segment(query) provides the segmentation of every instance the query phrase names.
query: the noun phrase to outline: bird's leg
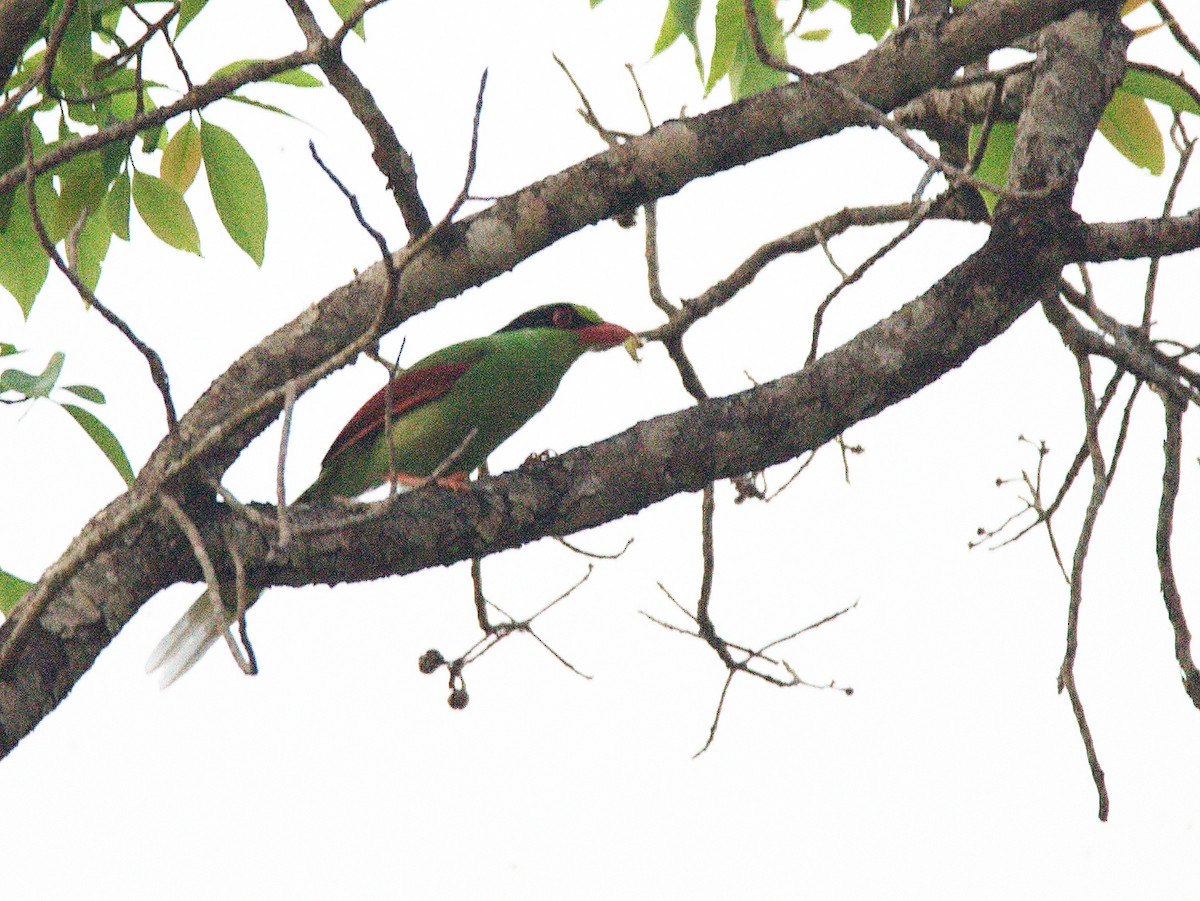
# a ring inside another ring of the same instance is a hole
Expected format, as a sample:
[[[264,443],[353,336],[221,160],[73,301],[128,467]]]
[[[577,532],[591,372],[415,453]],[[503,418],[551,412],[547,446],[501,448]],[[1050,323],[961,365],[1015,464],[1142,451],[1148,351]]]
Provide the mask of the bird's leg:
[[[458,471],[439,478],[435,480],[438,485],[442,487],[457,491],[464,491],[469,490],[468,473],[464,471]]]
[[[399,486],[403,486],[412,489],[422,487],[432,481],[442,487],[457,491],[464,491],[469,489],[466,472],[461,471],[434,478],[413,476],[405,473],[392,472],[388,480]]]

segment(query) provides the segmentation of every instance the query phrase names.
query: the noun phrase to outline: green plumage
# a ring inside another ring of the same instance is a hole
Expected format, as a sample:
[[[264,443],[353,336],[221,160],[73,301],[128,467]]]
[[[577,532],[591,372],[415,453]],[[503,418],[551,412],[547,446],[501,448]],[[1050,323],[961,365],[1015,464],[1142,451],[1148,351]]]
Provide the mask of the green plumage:
[[[490,453],[548,403],[569,367],[587,350],[609,348],[635,337],[627,329],[605,322],[588,307],[561,303],[534,308],[494,334],[454,344],[429,355],[394,378],[390,386],[377,393],[349,420],[326,454],[318,478],[297,500],[305,503],[335,498],[354,498],[394,478],[411,484],[434,475],[464,477],[483,464]],[[165,687],[191,668],[235,619],[236,586],[221,583],[221,604],[214,603],[212,591],[207,589],[156,647],[147,664],[147,672],[161,670],[161,684]],[[247,607],[256,601],[262,589],[248,590]],[[387,438],[390,433],[393,448],[389,455]]]
[[[552,327],[499,333],[451,345],[420,360],[409,371],[423,371],[454,364],[469,365],[444,395],[393,416],[391,423],[393,442],[392,460],[398,473],[417,478],[428,477],[449,460],[449,472],[470,472],[478,468],[495,449],[549,402],[572,363],[588,349],[573,332]],[[325,462],[316,481],[297,499],[305,503],[334,496],[353,498],[387,481],[390,460],[382,427],[370,440],[357,442]],[[473,428],[476,435],[466,441]]]

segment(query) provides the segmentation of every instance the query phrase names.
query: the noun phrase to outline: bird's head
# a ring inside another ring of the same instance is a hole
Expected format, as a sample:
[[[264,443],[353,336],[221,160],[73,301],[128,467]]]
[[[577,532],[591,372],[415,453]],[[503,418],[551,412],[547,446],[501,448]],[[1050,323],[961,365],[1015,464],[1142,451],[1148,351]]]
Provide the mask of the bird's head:
[[[633,333],[622,326],[606,322],[594,311],[586,306],[562,302],[544,305],[531,310],[519,316],[496,333],[500,333],[531,329],[551,329],[573,333],[584,348],[590,350],[601,350],[617,346],[635,337]]]

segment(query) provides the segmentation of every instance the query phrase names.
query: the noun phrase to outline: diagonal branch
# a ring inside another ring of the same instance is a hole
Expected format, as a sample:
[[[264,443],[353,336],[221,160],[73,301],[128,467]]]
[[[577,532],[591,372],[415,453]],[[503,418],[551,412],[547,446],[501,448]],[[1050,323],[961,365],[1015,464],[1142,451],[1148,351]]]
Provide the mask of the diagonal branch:
[[[371,139],[373,147],[372,159],[385,178],[407,227],[411,240],[421,237],[433,226],[417,188],[417,174],[412,157],[401,144],[394,130],[382,112],[370,91],[343,59],[339,41],[329,39],[321,29],[309,5],[303,0],[287,0],[317,64],[333,86],[344,99]],[[345,35],[345,28],[338,34]]]

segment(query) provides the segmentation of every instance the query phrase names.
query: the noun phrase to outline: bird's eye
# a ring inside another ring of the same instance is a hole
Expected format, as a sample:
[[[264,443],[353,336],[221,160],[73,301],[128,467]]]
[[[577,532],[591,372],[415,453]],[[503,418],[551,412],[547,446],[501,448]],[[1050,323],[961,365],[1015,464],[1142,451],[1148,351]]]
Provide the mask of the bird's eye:
[[[552,318],[552,322],[555,328],[566,328],[570,327],[571,319],[571,311],[566,308],[558,308],[553,311]]]

